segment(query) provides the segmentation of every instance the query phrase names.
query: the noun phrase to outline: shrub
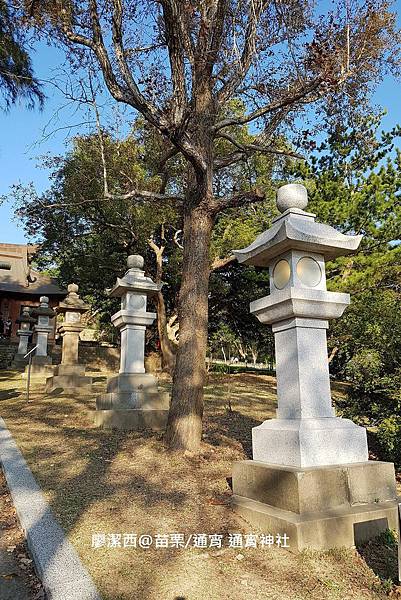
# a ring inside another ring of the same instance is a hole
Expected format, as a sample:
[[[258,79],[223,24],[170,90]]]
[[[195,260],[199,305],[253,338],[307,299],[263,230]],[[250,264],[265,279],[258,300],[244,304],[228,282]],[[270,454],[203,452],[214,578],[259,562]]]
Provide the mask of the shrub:
[[[401,467],[401,416],[397,415],[392,415],[392,416],[384,419],[377,428],[377,441],[382,453],[381,458],[395,463],[397,467]]]
[[[352,387],[349,393],[343,415],[353,418],[365,418],[372,425],[377,425],[387,418],[397,415],[401,416],[401,368],[397,369],[391,373],[384,372],[382,360],[378,351],[370,349],[363,349],[354,355],[348,363],[345,370],[347,378]]]

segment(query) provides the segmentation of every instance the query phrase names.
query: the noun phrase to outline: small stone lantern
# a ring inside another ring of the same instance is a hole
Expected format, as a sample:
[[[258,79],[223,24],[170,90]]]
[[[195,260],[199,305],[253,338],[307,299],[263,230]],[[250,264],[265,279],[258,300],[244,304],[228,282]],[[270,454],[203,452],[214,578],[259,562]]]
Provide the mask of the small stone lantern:
[[[53,329],[49,319],[55,316],[55,311],[49,307],[49,298],[45,296],[40,296],[40,305],[32,310],[32,315],[37,317],[37,322],[33,328],[36,335],[36,342],[37,348],[35,354],[35,363],[40,364],[51,364],[52,360],[47,354],[48,335]]]
[[[92,378],[85,376],[85,365],[79,363],[79,337],[80,333],[84,328],[81,318],[84,313],[88,311],[89,307],[78,295],[78,285],[73,283],[68,286],[68,294],[64,301],[59,304],[57,308],[57,314],[62,314],[64,319],[58,330],[62,337],[62,357],[61,364],[55,367],[53,376],[49,377],[46,382],[46,391],[49,392],[57,388],[64,388],[66,389],[87,387],[92,385]]]
[[[308,202],[305,186],[290,184],[278,189],[277,206],[281,214],[273,220],[272,228],[262,233],[249,247],[233,252],[240,263],[270,268],[270,295],[251,302],[250,311],[264,324],[271,324],[275,340],[278,408],[276,419],[270,419],[252,429],[253,460],[236,463],[233,470],[233,505],[247,520],[269,530],[290,532],[298,549],[309,547],[323,549],[338,546],[351,546],[387,527],[397,527],[397,516],[394,471],[393,464],[368,461],[366,430],[347,419],[336,417],[331,398],[326,336],[329,319],[340,317],[350,301],[349,294],[330,292],[326,290],[325,261],[357,250],[362,237],[344,235],[332,227],[315,222],[315,215],[304,211]],[[365,525],[373,519],[375,524]]]
[[[152,324],[156,317],[155,313],[147,311],[147,298],[157,293],[161,287],[146,276],[143,269],[144,261],[140,255],[130,255],[127,261],[128,270],[122,278],[118,278],[114,287],[108,292],[111,297],[121,298],[121,309],[110,318],[113,324],[120,332],[121,338],[120,375],[108,379],[107,392],[97,398],[95,420],[96,425],[107,428],[130,429],[134,430],[148,428],[159,430],[165,427],[168,414],[169,398],[167,393],[158,391],[156,378],[151,374],[145,373],[144,360],[146,326]]]
[[[56,313],[53,309],[49,307],[49,298],[45,296],[40,296],[40,305],[32,309],[31,315],[37,318],[37,321],[33,328],[36,339],[35,343],[37,347],[34,355],[32,359],[31,377],[40,377],[52,374],[52,358],[48,354],[48,339],[49,333],[53,331],[53,327],[50,323],[50,319],[54,317]],[[27,377],[28,371],[28,366],[27,366],[23,375],[24,378]]]
[[[47,353],[47,342],[49,335],[53,330],[53,325],[50,324],[50,319],[54,317],[56,313],[49,305],[49,298],[46,296],[41,296],[39,300],[40,304],[32,309],[31,315],[37,319],[36,323],[33,327],[34,334],[37,339],[33,341],[36,346],[35,354],[32,358],[32,363],[30,373],[30,377],[41,378],[52,374],[53,370],[52,365],[52,358]],[[24,380],[28,377],[28,364],[22,376]]]
[[[27,363],[27,359],[24,358],[28,351],[28,347],[29,339],[32,335],[31,325],[37,321],[31,316],[29,306],[24,306],[21,316],[16,319],[16,321],[20,326],[16,333],[19,337],[19,342],[18,349],[13,361],[13,366],[17,367],[21,367]]]

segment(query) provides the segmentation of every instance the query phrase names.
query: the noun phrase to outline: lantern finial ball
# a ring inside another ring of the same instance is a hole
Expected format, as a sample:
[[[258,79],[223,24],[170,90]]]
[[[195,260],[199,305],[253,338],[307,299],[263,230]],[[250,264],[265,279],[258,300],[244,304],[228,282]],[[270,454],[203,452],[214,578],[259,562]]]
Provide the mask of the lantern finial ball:
[[[143,269],[144,263],[144,259],[142,256],[138,255],[129,255],[127,261],[127,265],[129,269]]]
[[[304,210],[308,203],[307,189],[301,184],[288,184],[281,187],[277,190],[277,197],[276,202],[278,210],[282,213],[291,208],[295,208],[297,209]]]
[[[68,285],[67,289],[69,293],[77,293],[79,288],[77,284],[73,283],[72,283]]]

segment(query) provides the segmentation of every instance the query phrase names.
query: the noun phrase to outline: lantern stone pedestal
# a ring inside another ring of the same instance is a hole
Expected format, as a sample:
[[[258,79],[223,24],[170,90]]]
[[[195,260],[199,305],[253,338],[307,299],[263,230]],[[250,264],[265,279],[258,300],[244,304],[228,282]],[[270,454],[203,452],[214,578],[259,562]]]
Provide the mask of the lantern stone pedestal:
[[[81,319],[83,313],[87,312],[89,306],[79,297],[78,292],[79,287],[75,284],[68,285],[68,294],[64,301],[60,303],[57,309],[57,313],[64,315],[64,322],[59,326],[58,331],[62,337],[62,357],[61,364],[54,367],[54,371],[52,376],[47,378],[46,382],[45,391],[50,392],[56,389],[61,388],[68,390],[79,388],[85,388],[89,390],[92,384],[92,378],[85,376],[85,365],[78,364],[79,356],[79,334],[84,328]]]
[[[253,460],[237,462],[233,467],[233,491],[232,506],[245,520],[266,533],[289,535],[289,546],[292,551],[301,551],[305,549],[326,550],[335,547],[351,547],[374,537],[386,529],[398,530],[398,511],[394,467],[392,463],[374,461],[309,468],[281,467]]]
[[[133,430],[146,429],[161,430],[165,428],[169,405],[169,394],[158,390],[156,377],[145,372],[144,363],[145,338],[146,326],[152,324],[157,314],[146,311],[147,297],[156,293],[161,288],[145,275],[143,268],[143,257],[136,255],[128,256],[128,269],[123,278],[117,278],[117,283],[109,292],[110,297],[121,297],[121,310],[112,316],[112,324],[121,331],[121,351],[119,375],[108,380],[106,393],[98,397],[96,401],[95,424],[100,427]]]
[[[17,352],[13,359],[12,366],[17,369],[24,368],[28,361],[25,357],[28,351],[28,347],[29,339],[32,335],[31,324],[35,323],[35,319],[30,315],[30,309],[26,305],[23,309],[22,315],[15,320],[20,324],[20,328],[17,330],[17,334],[19,337],[19,343]]]
[[[271,228],[262,234],[247,248],[234,252],[239,262],[259,266],[268,266],[270,270],[270,295],[251,303],[250,310],[262,323],[271,324],[275,339],[278,408],[277,418],[268,420],[252,430],[253,460],[238,462],[233,469],[233,507],[248,521],[269,534],[287,533],[291,550],[320,549],[352,545],[370,538],[387,528],[398,529],[398,504],[396,494],[394,466],[390,463],[369,461],[366,430],[349,420],[336,417],[331,400],[326,335],[329,319],[340,317],[350,301],[348,294],[330,292],[326,290],[325,261],[357,250],[362,236],[345,236],[333,228],[315,222],[315,215],[304,211],[307,205],[306,189],[302,185],[291,184],[278,189],[277,205],[282,214],[274,220]]]
[[[30,375],[31,378],[44,378],[52,374],[52,359],[48,354],[48,338],[49,334],[53,329],[49,319],[55,316],[55,311],[49,307],[49,298],[43,295],[40,299],[40,305],[32,310],[32,316],[37,318],[37,323],[34,325],[33,330],[36,337],[36,350],[32,360]],[[21,377],[27,378],[28,372],[28,365]]]

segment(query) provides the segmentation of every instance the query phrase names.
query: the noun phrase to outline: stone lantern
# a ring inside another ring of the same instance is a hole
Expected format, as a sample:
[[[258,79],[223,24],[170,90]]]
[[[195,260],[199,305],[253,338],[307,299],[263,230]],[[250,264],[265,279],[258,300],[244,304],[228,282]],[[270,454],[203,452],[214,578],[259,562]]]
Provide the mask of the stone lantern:
[[[85,376],[85,365],[79,364],[79,334],[84,328],[81,318],[84,313],[90,308],[78,295],[78,286],[73,283],[68,286],[68,294],[64,301],[59,304],[57,308],[57,314],[62,314],[64,319],[58,330],[62,337],[62,357],[61,364],[55,367],[53,375],[46,380],[46,391],[49,392],[57,388],[78,388],[87,387],[92,384],[92,378]]]
[[[325,261],[357,250],[363,236],[347,236],[329,226],[315,222],[315,215],[304,211],[308,202],[306,189],[300,184],[290,184],[278,189],[277,206],[281,214],[273,220],[272,227],[263,233],[248,247],[234,252],[240,263],[270,268],[270,295],[250,303],[250,310],[262,324],[271,324],[275,340],[278,409],[277,418],[268,420],[252,430],[253,460],[236,463],[233,473],[233,504],[250,522],[292,535],[294,548],[308,547],[320,549],[336,546],[353,546],[355,542],[370,537],[387,526],[397,528],[397,515],[394,468],[391,463],[368,461],[366,430],[347,419],[336,417],[331,398],[326,336],[329,319],[341,317],[350,300],[349,294],[330,292],[326,290]]]
[[[32,360],[31,376],[44,376],[52,373],[52,366],[51,368],[52,358],[48,354],[48,339],[49,333],[53,330],[53,326],[50,323],[50,319],[55,316],[55,311],[49,307],[49,298],[45,296],[40,296],[40,305],[32,310],[31,315],[37,318],[37,321],[33,328],[33,330],[36,336],[36,350]],[[27,377],[28,368],[27,366],[23,377]]]
[[[134,430],[148,428],[159,430],[165,427],[168,414],[169,398],[167,393],[158,391],[156,378],[151,374],[145,373],[144,360],[146,326],[152,324],[156,317],[155,313],[147,311],[147,299],[157,293],[161,287],[146,276],[143,269],[144,261],[140,255],[130,255],[127,261],[128,270],[122,278],[118,278],[115,285],[109,292],[109,296],[121,298],[121,309],[111,317],[112,324],[120,330],[121,340],[120,375],[108,379],[107,392],[97,398],[95,420],[96,425],[106,428],[130,429]]]
[[[31,325],[37,321],[31,316],[29,306],[24,306],[21,316],[16,319],[16,321],[20,326],[16,333],[19,337],[19,342],[18,349],[13,361],[13,366],[17,367],[21,367],[27,363],[27,359],[24,358],[28,351],[28,345],[29,339],[32,335]]]

